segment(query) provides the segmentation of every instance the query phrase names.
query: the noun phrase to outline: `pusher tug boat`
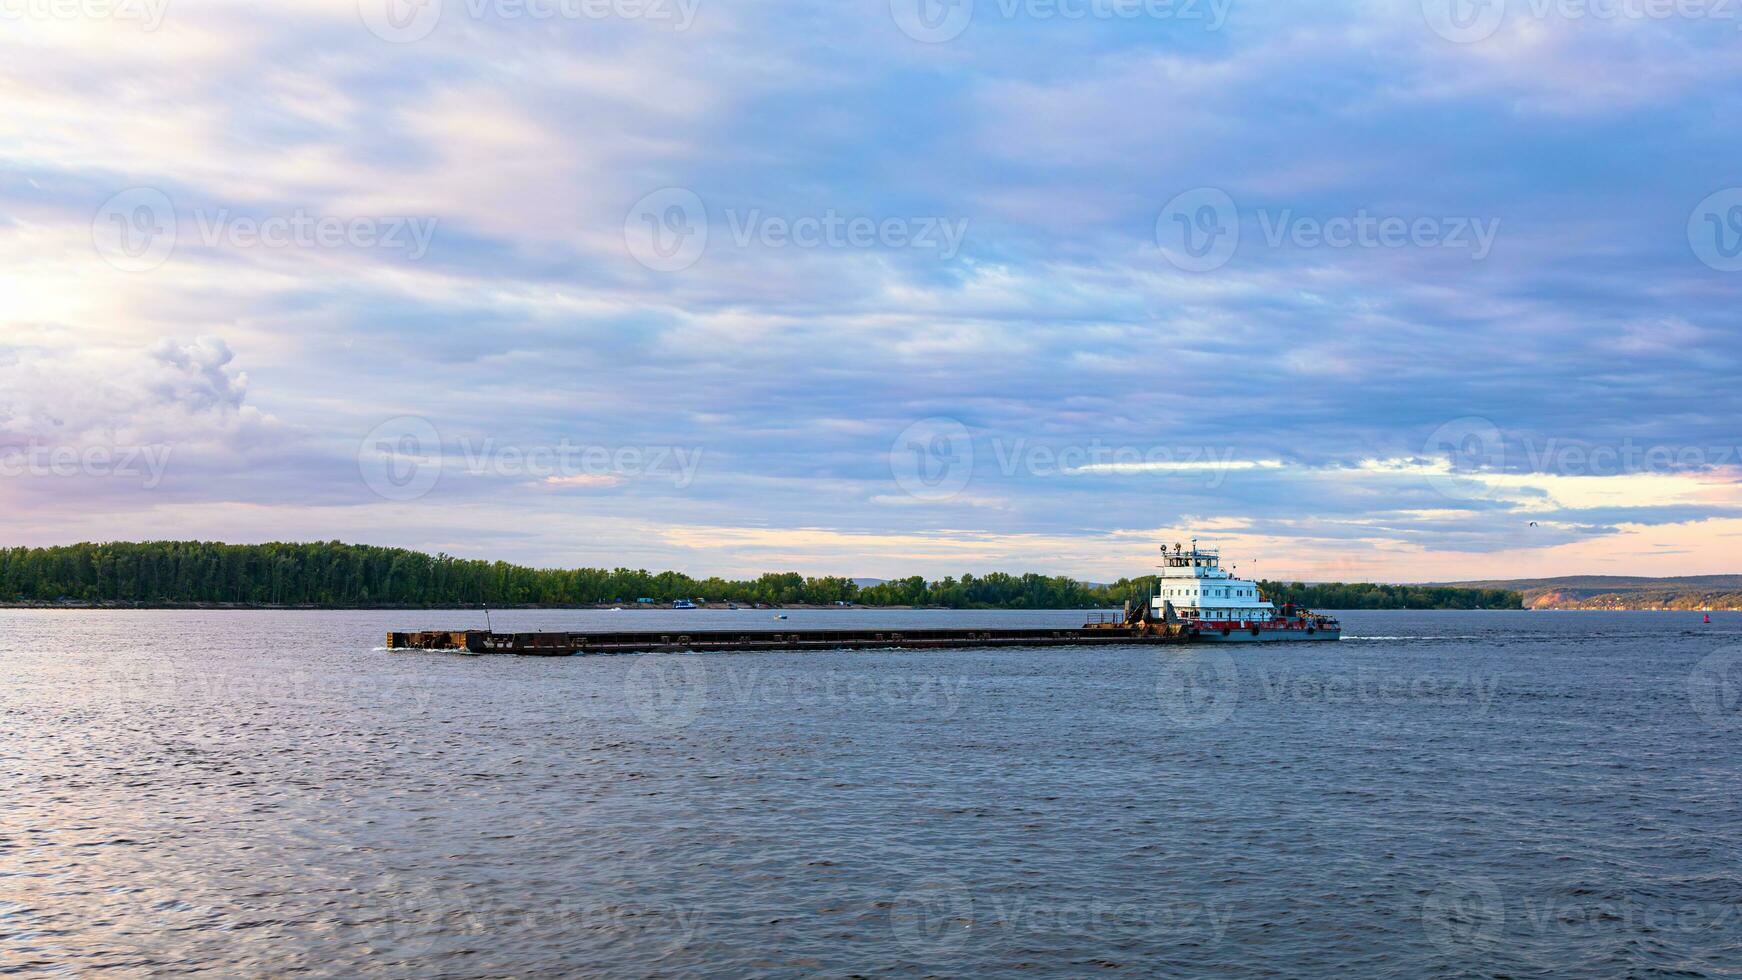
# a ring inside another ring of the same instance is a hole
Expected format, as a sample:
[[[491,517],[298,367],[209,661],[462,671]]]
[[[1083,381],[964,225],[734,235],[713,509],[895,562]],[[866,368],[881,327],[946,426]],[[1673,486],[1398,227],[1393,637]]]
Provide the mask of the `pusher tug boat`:
[[[1200,548],[1194,538],[1189,551],[1176,543],[1171,551],[1162,546],[1164,560],[1155,593],[1148,604],[1149,620],[1181,625],[1195,640],[1236,642],[1332,640],[1341,639],[1340,623],[1334,618],[1316,614],[1286,602],[1279,611],[1262,593],[1255,582],[1237,578],[1221,568],[1218,550]]]

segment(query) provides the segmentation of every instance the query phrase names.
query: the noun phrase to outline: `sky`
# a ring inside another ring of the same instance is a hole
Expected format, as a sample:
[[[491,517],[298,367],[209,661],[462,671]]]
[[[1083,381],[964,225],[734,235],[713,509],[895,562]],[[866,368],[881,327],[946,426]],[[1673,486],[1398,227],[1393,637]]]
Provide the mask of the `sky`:
[[[1103,581],[1147,572],[1159,545],[1198,537],[1255,577],[1433,582],[1569,574],[1698,574],[1742,571],[1742,98],[1742,6],[1718,0],[1414,0],[1288,4],[1222,0],[310,0],[262,6],[199,0],[0,0],[0,546],[145,539],[344,540],[540,565],[675,568],[701,575],[786,570],[871,577],[1030,570]]]

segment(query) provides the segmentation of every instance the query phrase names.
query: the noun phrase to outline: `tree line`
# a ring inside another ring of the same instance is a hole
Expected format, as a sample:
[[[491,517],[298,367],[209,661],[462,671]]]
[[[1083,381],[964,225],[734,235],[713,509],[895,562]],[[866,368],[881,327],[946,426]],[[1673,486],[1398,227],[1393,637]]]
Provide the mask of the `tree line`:
[[[1266,596],[1279,604],[1287,598],[1308,608],[1358,610],[1403,609],[1524,609],[1522,593],[1502,589],[1363,583],[1328,583],[1310,584],[1260,581],[1259,586]]]
[[[695,578],[681,573],[615,568],[544,569],[340,542],[235,545],[212,542],[158,541],[133,543],[87,543],[57,547],[0,549],[0,601],[80,602],[136,605],[205,604],[367,607],[373,606],[582,605],[687,599],[775,605],[853,603],[872,606],[1041,609],[1117,607],[1127,600],[1142,603],[1156,586],[1153,575],[1099,586],[1060,576],[994,573],[930,581],[917,575],[863,587],[842,576],[808,577],[792,572],[764,574],[754,579]],[[1262,583],[1265,593],[1279,604],[1287,598],[1316,608],[1519,608],[1520,596],[1499,590],[1387,585],[1317,585]]]

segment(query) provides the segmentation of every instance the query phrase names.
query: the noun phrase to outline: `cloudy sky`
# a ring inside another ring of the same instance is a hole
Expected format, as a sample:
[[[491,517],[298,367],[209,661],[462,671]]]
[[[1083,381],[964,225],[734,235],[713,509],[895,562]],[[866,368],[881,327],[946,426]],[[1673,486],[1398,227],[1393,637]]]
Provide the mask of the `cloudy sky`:
[[[1198,534],[1261,576],[1410,581],[1573,573],[1741,572],[1742,4],[1468,0],[1280,4],[1225,0],[311,0],[260,6],[198,0],[0,0],[0,545],[145,538],[342,539],[549,565],[625,565],[732,574],[778,569],[874,576],[1030,569],[1102,580],[1143,572],[1155,545]]]

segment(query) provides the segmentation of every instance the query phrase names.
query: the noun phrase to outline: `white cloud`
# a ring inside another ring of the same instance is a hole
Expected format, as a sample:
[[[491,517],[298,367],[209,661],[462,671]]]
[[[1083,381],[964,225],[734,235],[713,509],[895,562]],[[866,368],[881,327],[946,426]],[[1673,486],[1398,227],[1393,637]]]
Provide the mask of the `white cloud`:
[[[275,420],[246,405],[248,377],[232,366],[234,355],[221,338],[203,338],[184,345],[166,340],[144,349],[89,347],[61,350],[0,348],[0,438],[16,445],[31,443],[53,446],[182,444],[214,444],[241,449],[282,433]]]

